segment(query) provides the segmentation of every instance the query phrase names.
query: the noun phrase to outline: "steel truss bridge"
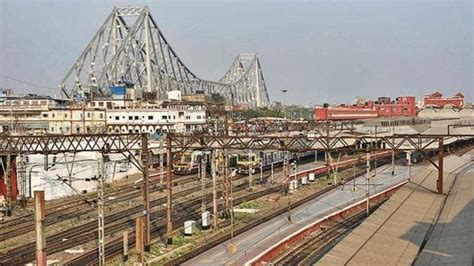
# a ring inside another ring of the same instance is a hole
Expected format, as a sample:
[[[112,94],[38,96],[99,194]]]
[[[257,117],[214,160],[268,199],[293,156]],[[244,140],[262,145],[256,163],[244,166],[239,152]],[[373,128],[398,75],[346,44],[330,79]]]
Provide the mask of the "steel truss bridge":
[[[261,66],[259,59],[255,53],[245,53],[239,54],[229,69],[219,81],[210,81],[197,77],[182,61],[166,39],[147,7],[128,7],[124,8],[114,8],[103,24],[76,61],[65,75],[60,85],[63,96],[69,99],[74,99],[88,95],[101,95],[106,96],[110,94],[109,89],[111,85],[127,83],[132,84],[137,90],[138,96],[143,95],[147,92],[156,93],[158,98],[163,98],[168,91],[178,90],[185,94],[192,94],[202,90],[205,94],[219,94],[225,98],[228,104],[255,107],[267,106],[270,102]]]

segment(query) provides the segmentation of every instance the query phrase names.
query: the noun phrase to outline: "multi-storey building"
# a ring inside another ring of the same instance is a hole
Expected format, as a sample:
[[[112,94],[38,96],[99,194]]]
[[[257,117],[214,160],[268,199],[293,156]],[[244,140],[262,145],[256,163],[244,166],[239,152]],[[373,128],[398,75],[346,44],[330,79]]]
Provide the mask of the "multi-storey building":
[[[108,132],[123,133],[145,133],[166,132],[189,132],[200,128],[206,121],[206,110],[204,105],[199,103],[165,102],[160,105],[154,105],[131,107],[117,107],[107,110],[107,124]]]
[[[119,108],[133,106],[137,104],[133,100],[125,99],[104,98],[94,98],[96,99],[90,101],[86,103],[87,106],[91,108],[108,109]]]
[[[133,133],[188,132],[198,129],[206,122],[206,112],[204,107],[200,105],[173,105],[168,107],[153,106],[141,107],[118,107],[110,109],[99,109],[75,107],[59,107],[48,109],[28,109],[10,108],[6,109],[0,106],[0,127],[2,132],[12,132],[16,134],[76,134],[109,132],[110,133]]]
[[[10,94],[4,96],[3,96],[0,105],[0,129],[4,132],[12,132],[20,134],[23,133],[44,133],[48,132],[49,126],[49,121],[46,119],[42,119],[43,117],[42,113],[48,112],[50,107],[58,107],[64,102],[47,96],[41,96],[30,94],[23,96],[14,96]]]
[[[0,129],[4,132],[9,132],[17,134],[76,134],[110,132],[121,133],[189,132],[201,127],[206,122],[206,110],[204,101],[182,101],[176,100],[159,102],[159,103],[129,100],[130,99],[98,98],[80,105],[76,105],[64,100],[58,100],[45,96],[27,95],[25,96],[6,96],[0,107]]]
[[[416,106],[416,100],[414,96],[402,96],[396,98],[394,102],[388,97],[379,97],[376,103],[372,105],[377,109],[378,117],[415,117],[417,109]]]
[[[416,117],[416,101],[414,96],[402,96],[393,101],[388,97],[379,97],[376,102],[368,101],[354,105],[341,105],[333,107],[326,105],[322,107],[316,107],[314,113],[315,120],[346,120],[369,119],[384,117]]]
[[[446,106],[450,106],[458,108],[462,108],[464,105],[464,96],[462,93],[458,93],[452,97],[447,98],[443,98],[443,94],[439,92],[434,92],[436,93],[429,94],[424,96],[424,105],[427,106],[432,106],[442,108]]]
[[[48,121],[49,126],[48,133],[55,134],[80,134],[99,133],[106,132],[106,109],[98,109],[72,106],[65,108],[52,108],[47,112],[42,112],[42,118]]]
[[[46,108],[62,106],[66,105],[68,102],[68,100],[56,99],[49,96],[43,96],[34,94],[20,95],[13,95],[9,94],[2,97],[3,98],[0,104],[2,106],[9,106],[17,108]]]
[[[10,132],[16,134],[42,134],[46,133],[53,134],[71,134],[94,133],[104,132],[106,129],[106,110],[75,107],[57,107],[49,109],[37,108],[33,109],[19,108],[4,109],[2,105],[0,108],[0,124],[2,132]]]

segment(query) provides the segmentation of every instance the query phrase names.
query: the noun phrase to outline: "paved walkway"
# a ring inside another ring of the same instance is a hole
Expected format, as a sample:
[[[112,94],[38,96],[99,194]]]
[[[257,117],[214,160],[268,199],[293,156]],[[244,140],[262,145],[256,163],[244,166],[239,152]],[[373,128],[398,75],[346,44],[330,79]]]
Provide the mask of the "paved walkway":
[[[446,196],[434,192],[438,172],[427,166],[424,170],[415,175],[411,182],[405,185],[367,219],[339,243],[316,264],[323,265],[342,265],[346,264],[355,265],[365,264],[374,265],[394,264],[409,265],[413,263],[420,249],[442,209]],[[424,266],[439,259],[442,254],[452,259],[453,250],[464,245],[461,239],[451,239],[451,243],[444,243],[440,246],[435,237],[430,239],[418,263]],[[464,206],[469,202],[470,217],[459,218],[456,224],[462,228],[457,228],[469,235],[470,239],[474,239],[472,232],[473,223],[468,224],[472,219],[472,173],[471,176],[471,191],[467,193],[458,193],[458,198],[463,198],[464,203],[458,202],[454,198],[448,201],[456,205]],[[462,172],[460,167],[467,162],[456,156],[445,157],[445,188],[449,188],[456,174]],[[432,237],[445,234],[452,235],[459,233],[439,225],[435,227]],[[446,209],[446,218],[455,217],[463,207]],[[469,216],[468,211],[460,217]],[[464,182],[456,184],[462,187]],[[466,246],[461,249],[470,248]],[[473,250],[471,245],[471,256]]]
[[[293,210],[293,223],[287,222],[287,213],[283,214],[240,235],[234,238],[234,242],[239,250],[234,254],[229,254],[226,247],[230,244],[230,241],[225,242],[192,259],[183,264],[187,265],[242,265],[247,261],[288,235],[298,230],[309,223],[350,204],[365,198],[365,177],[358,177],[355,183],[359,188],[354,192],[348,187],[353,185],[347,184],[345,190],[337,189],[332,191]],[[398,184],[406,179],[406,173],[403,168],[399,167],[395,177],[390,174],[391,167],[383,166],[378,168],[378,175],[373,182],[378,185],[371,187],[371,193],[378,192]],[[413,167],[413,173],[420,171],[421,167]]]
[[[454,264],[455,265],[474,265],[474,167],[471,167],[466,173],[459,175],[452,189],[449,193],[446,203],[426,245],[416,261],[416,265]]]

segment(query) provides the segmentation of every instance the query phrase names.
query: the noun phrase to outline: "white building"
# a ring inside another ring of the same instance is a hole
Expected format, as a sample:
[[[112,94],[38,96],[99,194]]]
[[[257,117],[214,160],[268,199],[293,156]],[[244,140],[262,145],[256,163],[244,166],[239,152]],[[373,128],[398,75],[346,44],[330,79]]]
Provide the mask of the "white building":
[[[206,121],[206,111],[204,105],[201,104],[167,103],[160,106],[156,106],[119,108],[115,108],[107,110],[107,127],[109,133],[139,133],[172,132],[189,132],[200,128]]]
[[[88,102],[83,106],[77,106],[72,103],[54,99],[46,96],[29,95],[25,96],[8,96],[5,102],[0,105],[0,131],[18,134],[84,134],[108,132],[113,133],[133,133],[188,132],[198,129],[206,122],[206,110],[204,102],[188,101],[178,101],[174,100],[161,102],[135,101],[124,99],[101,98]]]
[[[101,133],[106,132],[106,110],[102,109],[98,109],[75,107],[71,107],[67,108],[52,108],[47,112],[42,112],[42,119],[49,121],[49,126],[48,133],[55,134],[82,134]]]
[[[50,155],[46,161],[46,156],[42,154],[29,154],[25,169],[26,174],[29,180],[26,191],[27,195],[31,197],[34,191],[41,190],[45,192],[45,199],[50,200],[72,195],[82,194],[86,192],[91,192],[96,191],[98,181],[91,179],[98,175],[98,160],[102,155],[98,152],[80,152],[76,153],[65,153],[54,155]],[[105,162],[105,182],[110,183],[125,178],[126,176],[138,173],[138,169],[132,164],[121,154],[109,154],[110,161]],[[21,186],[21,182],[18,177],[18,185]]]
[[[17,106],[13,108],[3,108],[7,106],[0,106],[0,127],[2,132],[11,132],[15,134],[42,134],[46,133],[53,134],[71,134],[100,133],[106,131],[106,110],[75,107],[56,107],[48,108],[36,106],[32,106],[28,108],[25,106],[21,107]]]

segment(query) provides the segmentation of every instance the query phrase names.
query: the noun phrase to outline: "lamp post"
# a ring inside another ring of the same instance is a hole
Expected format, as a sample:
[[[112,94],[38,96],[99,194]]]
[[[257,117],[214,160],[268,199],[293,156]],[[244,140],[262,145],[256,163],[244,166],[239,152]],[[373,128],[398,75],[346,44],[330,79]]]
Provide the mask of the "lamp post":
[[[286,94],[288,91],[287,89],[284,89],[280,91],[283,93],[283,102],[284,114],[284,118],[286,118]]]
[[[283,106],[285,106],[286,98],[286,92],[287,94],[288,90],[284,89],[280,91],[283,93]]]
[[[233,185],[232,181],[235,176],[236,176],[237,172],[236,168],[235,170],[232,171],[230,178],[231,179],[230,186],[230,207],[231,225],[231,243],[234,247],[234,219],[233,200]]]

